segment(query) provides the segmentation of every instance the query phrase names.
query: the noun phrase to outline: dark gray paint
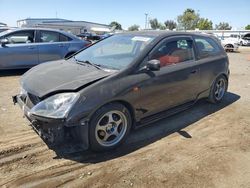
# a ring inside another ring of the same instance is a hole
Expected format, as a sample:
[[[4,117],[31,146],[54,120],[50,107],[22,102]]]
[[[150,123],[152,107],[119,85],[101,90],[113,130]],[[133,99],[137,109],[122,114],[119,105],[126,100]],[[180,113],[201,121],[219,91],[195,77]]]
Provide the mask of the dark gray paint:
[[[72,64],[72,60],[49,63],[33,68],[22,77],[22,86],[28,91],[41,97],[50,95],[58,92],[71,90],[79,92],[81,96],[78,101],[71,110],[64,121],[64,126],[78,126],[84,122],[87,129],[87,123],[95,111],[105,104],[116,101],[125,105],[130,111],[134,120],[139,122],[146,118],[165,110],[190,102],[194,102],[201,98],[208,97],[211,85],[216,78],[221,75],[229,76],[228,61],[228,57],[220,45],[220,53],[213,57],[209,57],[199,60],[195,50],[195,60],[193,61],[180,63],[174,66],[163,67],[158,71],[140,71],[140,65],[148,60],[151,51],[163,40],[170,40],[170,37],[187,37],[192,39],[193,36],[210,37],[210,36],[199,34],[171,32],[150,32],[146,31],[144,32],[134,33],[134,35],[155,35],[156,37],[142,52],[140,56],[125,69],[119,72],[106,73],[93,67]],[[91,84],[86,86],[89,81]],[[139,88],[136,90],[133,88]]]

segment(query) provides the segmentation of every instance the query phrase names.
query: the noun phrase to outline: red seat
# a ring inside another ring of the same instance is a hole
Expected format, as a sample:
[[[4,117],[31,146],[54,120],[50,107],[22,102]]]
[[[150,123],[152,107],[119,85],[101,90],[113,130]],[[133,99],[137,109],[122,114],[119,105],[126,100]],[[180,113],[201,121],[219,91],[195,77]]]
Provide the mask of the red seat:
[[[168,65],[175,64],[180,62],[180,57],[176,56],[172,56],[167,55],[163,56],[158,59],[160,62],[160,66],[163,67]]]

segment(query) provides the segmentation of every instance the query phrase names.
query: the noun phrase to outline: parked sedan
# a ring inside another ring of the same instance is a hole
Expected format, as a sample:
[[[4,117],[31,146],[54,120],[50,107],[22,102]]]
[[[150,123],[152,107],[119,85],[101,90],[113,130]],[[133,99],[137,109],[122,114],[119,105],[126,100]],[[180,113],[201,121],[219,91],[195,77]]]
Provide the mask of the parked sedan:
[[[208,35],[191,33],[145,31],[113,35],[79,52],[69,59],[56,61],[42,64],[33,68],[24,74],[21,79],[21,93],[13,97],[13,101],[21,106],[25,115],[31,122],[33,127],[47,143],[61,143],[70,134],[70,140],[75,137],[87,149],[90,145],[91,150],[106,150],[115,148],[125,140],[132,127],[136,128],[189,108],[200,99],[204,98],[213,103],[218,103],[222,101],[228,87],[229,67],[228,58],[223,48],[215,38]]]
[[[75,36],[65,32],[57,30],[47,29],[40,29],[37,28],[33,29],[22,29],[8,30],[0,33],[0,69],[14,69],[29,68],[36,65],[44,62],[56,60],[66,58],[83,48],[89,44],[89,42],[80,40]]]

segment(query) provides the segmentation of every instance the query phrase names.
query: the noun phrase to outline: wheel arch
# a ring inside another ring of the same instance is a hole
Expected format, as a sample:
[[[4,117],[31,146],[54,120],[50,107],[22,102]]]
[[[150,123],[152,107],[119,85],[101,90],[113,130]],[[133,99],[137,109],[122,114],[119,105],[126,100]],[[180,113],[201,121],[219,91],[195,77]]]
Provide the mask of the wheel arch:
[[[132,123],[132,127],[134,126],[136,121],[135,114],[135,110],[133,106],[127,101],[119,99],[117,99],[115,100],[109,101],[105,103],[100,105],[101,106],[97,106],[99,107],[93,111],[95,112],[92,112],[89,118],[90,119],[91,119],[94,113],[99,109],[106,105],[108,105],[114,103],[119,103],[126,107],[128,110],[131,116]]]
[[[234,47],[235,46],[231,43],[228,43],[223,46],[226,47],[228,45],[230,45]]]
[[[226,79],[228,83],[229,75],[225,73],[219,73],[212,81],[210,85],[209,91],[210,91],[214,83],[217,79],[218,77],[223,76],[226,78]]]

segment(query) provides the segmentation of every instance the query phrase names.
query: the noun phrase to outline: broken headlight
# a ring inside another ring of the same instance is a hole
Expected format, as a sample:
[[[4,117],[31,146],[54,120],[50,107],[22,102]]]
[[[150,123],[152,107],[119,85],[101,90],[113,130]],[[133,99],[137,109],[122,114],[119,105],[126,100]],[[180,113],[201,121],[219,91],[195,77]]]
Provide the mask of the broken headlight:
[[[80,95],[78,94],[80,93],[59,93],[61,94],[56,94],[40,102],[31,109],[30,113],[35,115],[40,116],[52,118],[64,118],[67,114],[71,108],[75,103],[78,99]]]

